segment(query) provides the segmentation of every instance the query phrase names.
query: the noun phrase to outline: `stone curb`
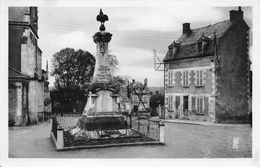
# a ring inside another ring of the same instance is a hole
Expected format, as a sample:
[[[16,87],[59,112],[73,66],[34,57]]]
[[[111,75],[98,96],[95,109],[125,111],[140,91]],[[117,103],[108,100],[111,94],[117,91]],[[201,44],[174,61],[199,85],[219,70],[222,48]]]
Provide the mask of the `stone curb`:
[[[169,123],[184,124],[198,125],[207,126],[225,127],[250,127],[250,124],[224,124],[209,122],[205,122],[189,121],[173,120],[160,120],[164,123]]]

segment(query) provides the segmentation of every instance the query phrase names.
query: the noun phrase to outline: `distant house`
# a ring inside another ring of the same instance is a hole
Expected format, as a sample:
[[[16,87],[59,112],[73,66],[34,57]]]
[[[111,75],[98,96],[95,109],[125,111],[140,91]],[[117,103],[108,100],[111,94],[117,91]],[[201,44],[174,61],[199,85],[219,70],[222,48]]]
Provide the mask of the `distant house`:
[[[133,112],[135,113],[140,112],[149,112],[149,102],[150,96],[149,89],[147,87],[147,80],[146,78],[144,84],[140,83],[142,82],[138,82],[134,80],[133,81],[133,82],[129,84],[129,96],[132,103],[133,108]]]
[[[250,91],[250,85],[249,81],[250,71],[250,62],[248,52],[249,28],[243,18],[243,12],[239,6],[238,11],[234,10],[230,11],[230,19],[206,26],[191,30],[190,23],[183,23],[183,33],[178,40],[174,41],[168,48],[168,51],[164,59],[165,67],[165,106],[167,118],[184,118],[216,122],[220,122],[223,116],[246,116],[249,109]]]
[[[43,77],[42,70],[42,52],[38,46],[38,12],[37,7],[9,7],[9,56],[8,54],[9,62],[9,75],[8,79],[9,83],[9,125],[26,125],[32,123],[38,123],[39,113],[44,113],[45,108],[44,101],[44,83],[47,79]]]

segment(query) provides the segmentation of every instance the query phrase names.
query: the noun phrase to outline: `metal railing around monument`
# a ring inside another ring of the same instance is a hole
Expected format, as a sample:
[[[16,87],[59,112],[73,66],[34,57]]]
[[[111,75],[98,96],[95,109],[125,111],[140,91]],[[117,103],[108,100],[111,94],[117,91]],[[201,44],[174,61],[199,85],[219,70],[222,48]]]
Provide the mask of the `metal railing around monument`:
[[[139,143],[145,144],[154,143],[160,143],[160,120],[153,120],[148,117],[143,117],[125,116],[126,121],[122,124],[107,125],[103,123],[98,125],[98,123],[92,126],[91,131],[87,131],[82,129],[77,126],[78,120],[81,116],[80,114],[64,114],[62,115],[58,115],[52,118],[53,120],[52,130],[57,142],[57,128],[63,128],[63,135],[62,139],[64,143],[64,148],[74,148],[83,147],[87,148],[105,146],[125,145],[129,145]]]

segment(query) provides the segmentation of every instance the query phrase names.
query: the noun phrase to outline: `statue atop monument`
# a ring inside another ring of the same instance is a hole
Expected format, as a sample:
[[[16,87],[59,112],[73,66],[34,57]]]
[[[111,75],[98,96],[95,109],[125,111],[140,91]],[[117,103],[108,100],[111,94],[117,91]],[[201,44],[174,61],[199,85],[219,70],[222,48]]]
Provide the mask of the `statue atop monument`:
[[[97,15],[97,21],[101,22],[101,25],[99,29],[101,31],[105,31],[105,26],[104,25],[105,21],[108,21],[109,20],[107,15],[105,13],[104,15],[101,8],[100,11],[99,15]]]

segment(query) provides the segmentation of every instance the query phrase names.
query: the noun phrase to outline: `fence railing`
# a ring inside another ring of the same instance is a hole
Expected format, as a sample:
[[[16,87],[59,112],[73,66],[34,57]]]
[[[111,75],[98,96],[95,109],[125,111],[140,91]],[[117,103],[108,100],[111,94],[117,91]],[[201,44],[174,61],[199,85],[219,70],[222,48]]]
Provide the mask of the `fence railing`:
[[[137,143],[164,143],[164,130],[162,130],[162,126],[159,120],[152,120],[147,117],[143,118],[135,117],[128,116],[123,124],[122,123],[118,124],[117,123],[113,124],[101,123],[88,124],[89,128],[81,128],[77,125],[78,119],[82,116],[79,114],[63,114],[62,116],[58,115],[52,118],[52,133],[56,140],[56,146],[59,151],[66,148],[85,147],[95,147],[113,145],[125,145]]]
[[[160,121],[158,120],[150,120],[149,117],[143,118],[136,118],[132,119],[131,125],[132,123],[132,129],[133,129],[149,137],[159,141],[160,139]]]

